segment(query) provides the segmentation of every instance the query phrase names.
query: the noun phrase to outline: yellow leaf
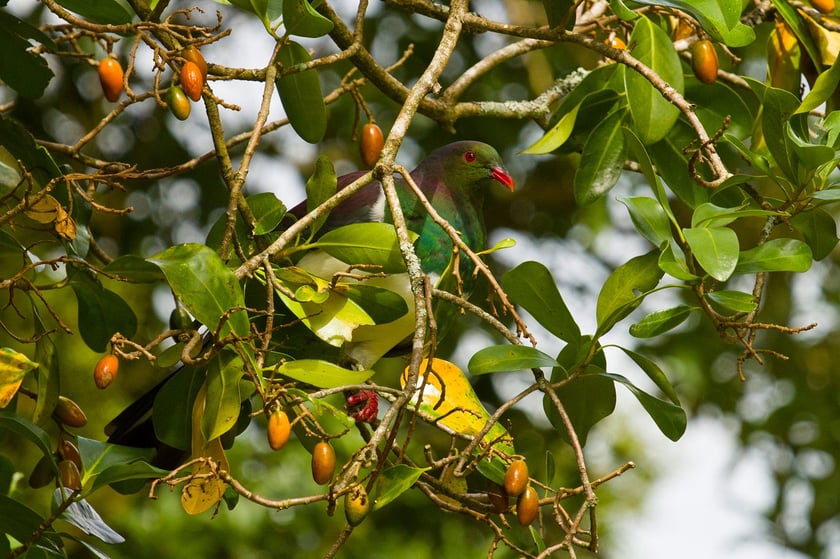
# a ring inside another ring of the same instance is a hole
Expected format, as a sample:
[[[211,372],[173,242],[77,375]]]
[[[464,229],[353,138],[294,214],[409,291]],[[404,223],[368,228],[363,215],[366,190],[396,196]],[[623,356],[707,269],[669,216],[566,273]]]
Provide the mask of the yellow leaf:
[[[9,384],[0,385],[0,409],[5,408],[17,392],[23,380],[19,380],[19,381]]]
[[[63,207],[59,207],[57,213],[54,225],[55,232],[65,239],[71,241],[75,240],[76,234],[76,225],[69,213],[65,211]]]
[[[442,359],[434,358],[429,367],[429,359],[424,359],[420,366],[418,384],[418,389],[422,389],[420,406],[422,411],[429,414],[441,424],[457,432],[474,436],[481,431],[490,419],[490,415],[481,403],[474,391],[465,373],[454,364]],[[494,441],[494,447],[504,452],[513,454],[511,439],[506,430],[501,424],[495,423],[484,438],[485,442]],[[409,372],[407,366],[401,377],[401,384],[404,388]]]
[[[27,217],[40,223],[51,223],[55,221],[58,214],[58,211],[61,207],[58,201],[50,195],[46,195],[35,203],[30,205],[24,212]]]
[[[182,489],[181,504],[184,511],[191,515],[200,514],[216,506],[222,498],[225,490],[225,482],[216,476],[210,466],[204,463],[194,465],[192,473],[196,477],[190,480]],[[229,464],[221,444],[218,438],[208,441],[204,439],[201,429],[201,419],[205,406],[206,384],[200,389],[193,407],[192,418],[192,458],[204,456],[212,459],[224,470],[229,470]]]
[[[28,359],[25,355],[10,348],[0,348],[0,386],[17,382],[24,377],[25,373],[37,367],[38,364]]]

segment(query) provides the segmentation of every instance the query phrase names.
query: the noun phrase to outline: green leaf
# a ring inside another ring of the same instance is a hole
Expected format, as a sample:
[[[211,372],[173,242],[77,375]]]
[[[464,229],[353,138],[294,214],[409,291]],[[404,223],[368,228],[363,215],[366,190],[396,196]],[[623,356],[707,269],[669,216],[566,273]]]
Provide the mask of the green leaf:
[[[239,389],[239,381],[244,372],[244,365],[242,360],[234,351],[223,351],[209,362],[207,369],[204,411],[201,420],[201,428],[204,438],[208,441],[215,439],[230,429],[235,424],[240,412],[241,395]]]
[[[838,242],[837,227],[834,218],[824,210],[817,208],[793,216],[792,223],[802,234],[812,251],[814,260],[821,260],[829,256]]]
[[[763,96],[762,114],[761,123],[766,146],[785,176],[790,180],[796,180],[796,174],[793,168],[790,154],[788,152],[788,144],[785,140],[787,136],[787,125],[790,115],[795,111],[799,104],[798,98],[786,91],[766,86]],[[749,85],[753,86],[754,82],[749,81]]]
[[[602,374],[582,374],[556,390],[557,394],[563,405],[581,445],[585,445],[590,430],[598,422],[612,414],[615,408],[616,396],[614,382]],[[546,415],[559,434],[565,441],[569,442],[570,438],[561,417],[549,395],[543,397],[543,405]]]
[[[613,13],[622,20],[627,21],[631,21],[637,19],[639,15],[628,7],[622,0],[610,0],[610,7]]]
[[[635,257],[615,269],[605,282],[599,294],[596,309],[599,335],[605,333],[620,320],[628,315],[640,304],[647,292],[655,288],[663,274],[658,265],[659,251],[655,250],[646,254]]]
[[[337,187],[337,178],[332,161],[326,155],[320,155],[316,161],[313,175],[307,180],[306,187],[306,202],[307,212],[311,212],[336,193]],[[320,229],[329,216],[329,214],[324,214],[313,222],[310,228],[310,235],[314,236]]]
[[[677,279],[688,282],[693,282],[699,278],[689,270],[684,253],[676,241],[672,240],[668,245],[663,248],[658,260],[658,265],[663,272],[672,276]]]
[[[698,206],[692,216],[692,227],[723,227],[738,219],[745,217],[757,217],[780,216],[779,212],[757,209],[742,209],[718,206],[711,203],[705,203]]]
[[[706,272],[714,278],[720,281],[726,281],[735,270],[739,259],[739,242],[736,234],[732,229],[723,227],[702,227],[698,228],[684,228],[683,233],[695,259]]]
[[[256,221],[253,231],[253,235],[263,235],[274,230],[286,214],[286,206],[277,197],[273,192],[266,192],[249,196],[246,200],[254,215]]]
[[[685,96],[695,105],[695,112],[703,125],[710,134],[723,127],[724,121],[728,119],[726,130],[729,134],[739,138],[747,138],[752,135],[755,116],[754,112],[749,103],[754,97],[748,92],[738,93],[720,79],[712,84],[704,84],[695,79],[686,82],[686,91]]]
[[[638,232],[655,246],[659,247],[668,242],[672,239],[669,219],[658,202],[652,198],[646,197],[621,197],[617,199],[625,205]]]
[[[700,309],[697,307],[691,307],[684,305],[680,305],[676,307],[650,313],[637,323],[630,326],[629,331],[632,336],[640,338],[647,338],[657,336],[674,328],[686,320],[691,314]]]
[[[673,386],[659,366],[653,361],[642,355],[626,348],[620,347],[647,375],[662,392],[675,404],[679,406],[680,402],[677,394]]]
[[[0,516],[3,520],[3,527],[4,533],[9,535],[19,542],[27,542],[36,533],[40,530],[42,525],[46,520],[26,505],[0,492]],[[38,543],[38,549],[45,554],[61,557],[67,556],[62,550],[61,538],[54,530],[48,527],[44,532]],[[33,554],[29,553],[22,557],[30,558]],[[5,539],[5,535],[1,536]]]
[[[379,510],[397,498],[403,493],[412,487],[422,474],[431,468],[424,468],[412,467],[405,464],[398,464],[398,465],[384,469],[381,474],[377,483],[377,490],[376,497],[373,504],[373,510]]]
[[[815,81],[814,85],[805,97],[794,113],[807,113],[819,107],[835,93],[840,82],[840,57],[836,57],[830,68],[820,73]]]
[[[535,318],[537,322],[558,338],[568,342],[580,338],[580,330],[564,301],[549,270],[542,263],[534,261],[527,261],[508,271],[501,277],[501,285],[514,303],[521,306]]]
[[[326,361],[314,359],[302,359],[293,361],[288,361],[275,368],[264,370],[264,374],[271,374],[275,373],[321,388],[334,388],[347,385],[359,384],[365,382],[374,374],[375,370],[365,370],[359,371],[347,369]]]
[[[313,69],[305,70],[283,75],[276,79],[276,86],[283,106],[292,127],[301,138],[310,143],[317,143],[323,138],[326,131],[327,121],[326,108],[324,102],[317,70]],[[292,41],[279,50],[277,60],[285,70],[308,62],[312,59],[306,49],[301,45]]]
[[[121,281],[127,281],[141,283],[152,283],[166,279],[159,267],[138,256],[132,255],[123,255],[113,260],[103,268],[103,271]]]
[[[36,374],[38,384],[36,401],[32,419],[35,424],[46,425],[51,422],[51,415],[57,403],[60,392],[60,373],[58,351],[51,336],[44,335],[47,330],[34,304],[33,305],[33,316],[35,320],[35,334],[40,336],[36,342],[34,358],[38,363],[38,368]]]
[[[739,274],[782,271],[797,272],[805,272],[812,266],[812,252],[808,245],[799,240],[779,238],[771,240],[755,248],[741,252],[735,272]]]
[[[8,431],[13,432],[19,436],[32,442],[39,448],[43,455],[52,460],[53,454],[52,445],[49,434],[46,431],[22,417],[7,409],[0,409],[0,431]],[[57,471],[57,466],[54,464]]]
[[[617,374],[605,373],[605,376],[625,385],[638,400],[659,428],[661,432],[674,442],[683,435],[687,426],[687,418],[684,410],[678,405],[658,399],[636,387],[626,378]]]
[[[84,468],[82,482],[87,495],[108,484],[129,479],[147,479],[165,475],[166,471],[153,467],[147,463],[152,459],[155,451],[151,449],[135,448],[102,442],[80,436],[76,439]]]
[[[756,309],[757,305],[756,298],[750,293],[728,290],[720,291],[706,292],[705,297],[714,303],[731,311],[738,312],[751,312]]]
[[[329,33],[333,28],[333,22],[316,12],[307,0],[283,0],[282,7],[283,22],[288,34],[305,37],[320,37]]]
[[[730,0],[633,0],[639,4],[653,6],[665,6],[679,9],[691,14],[716,41],[724,43],[732,47],[746,46],[755,40],[755,34],[752,28],[740,22],[741,3]],[[773,3],[775,4],[786,0],[779,0]]]
[[[627,140],[628,150],[633,156],[638,163],[660,206],[674,227],[678,227],[678,223],[670,206],[666,192],[649,156],[647,149],[638,136],[631,130],[625,127],[623,131]]]
[[[555,359],[531,346],[504,344],[484,348],[473,355],[469,362],[468,367],[470,374],[477,375],[499,372],[508,372],[525,370],[534,368],[551,367],[559,366]]]
[[[646,78],[637,72],[629,70],[625,72],[625,84],[628,103],[632,120],[632,128],[644,145],[652,144],[665,137],[679,116],[679,110],[661,95]],[[632,52],[633,56],[656,72],[663,80],[681,94],[684,90],[684,79],[679,58],[668,35],[646,17],[640,17],[634,24],[633,30],[629,38],[629,43],[634,46]]]
[[[564,97],[552,117],[552,128],[543,135],[543,137],[527,148],[521,153],[534,154],[542,154],[549,153],[559,148],[568,138],[574,127],[578,112],[587,100],[595,101],[605,95],[611,95],[615,97],[616,93],[605,89],[609,81],[615,73],[617,65],[606,65],[589,72],[569,94]]]
[[[385,324],[398,319],[408,313],[408,306],[402,296],[388,289],[366,284],[356,284],[338,283],[332,291],[343,295],[361,307],[376,324]]]
[[[192,315],[200,322],[212,330],[218,327],[223,316],[235,307],[244,307],[244,295],[236,277],[213,250],[203,245],[191,243],[173,246],[147,259],[150,262],[160,267],[174,293]],[[243,337],[250,334],[247,313],[243,310],[237,310],[221,325],[220,334],[225,336],[232,332]]]
[[[348,264],[354,265],[359,264],[381,266],[381,271],[385,273],[397,273],[405,271],[405,264],[399,249],[399,243],[393,225],[375,222],[349,224],[326,233],[317,241],[309,246],[320,248],[332,256]]]
[[[93,23],[119,25],[129,23],[133,20],[133,14],[128,11],[123,5],[115,0],[98,0],[94,1],[86,0],[59,0],[58,3],[69,10],[78,14]]]
[[[574,187],[575,197],[579,204],[585,205],[593,202],[607,193],[616,183],[621,175],[626,160],[627,148],[621,127],[626,111],[622,110],[616,110],[611,113],[591,132],[586,141],[574,179]]]
[[[117,294],[103,287],[99,281],[91,276],[87,271],[68,266],[68,272],[69,282],[78,300],[78,322],[80,334],[87,345],[96,352],[104,352],[112,336],[117,332],[129,338],[135,335],[137,328],[137,318],[130,306]]]
[[[152,413],[155,435],[162,442],[174,448],[187,451],[191,451],[192,435],[192,418],[193,406],[197,395],[205,380],[206,375],[204,370],[199,370],[194,367],[183,367],[162,387],[155,398]]]
[[[3,55],[0,59],[0,78],[7,85],[25,97],[32,99],[40,98],[54,74],[50,69],[44,57],[30,50],[33,45],[26,39],[33,38],[43,43],[42,39],[47,39],[45,44],[55,46],[53,42],[35,28],[5,11],[0,11],[0,51]]]

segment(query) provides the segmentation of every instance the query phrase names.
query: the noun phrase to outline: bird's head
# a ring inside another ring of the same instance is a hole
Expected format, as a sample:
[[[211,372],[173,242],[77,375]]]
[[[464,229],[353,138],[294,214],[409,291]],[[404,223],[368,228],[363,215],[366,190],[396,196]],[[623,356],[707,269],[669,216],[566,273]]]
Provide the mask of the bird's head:
[[[476,189],[485,190],[493,180],[505,186],[508,190],[513,191],[515,186],[514,180],[505,168],[500,156],[492,146],[478,141],[460,141],[441,147],[430,155],[430,159],[437,159],[442,167],[447,184],[451,187],[460,187],[468,191]]]

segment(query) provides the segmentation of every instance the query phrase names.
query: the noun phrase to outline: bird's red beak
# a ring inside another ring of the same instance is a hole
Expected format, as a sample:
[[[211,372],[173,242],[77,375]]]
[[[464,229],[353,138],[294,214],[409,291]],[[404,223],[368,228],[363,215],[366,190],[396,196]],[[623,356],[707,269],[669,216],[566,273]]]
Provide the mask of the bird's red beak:
[[[513,192],[515,188],[515,184],[514,180],[506,170],[500,167],[495,167],[491,169],[491,176],[496,180],[502,184],[509,190]]]

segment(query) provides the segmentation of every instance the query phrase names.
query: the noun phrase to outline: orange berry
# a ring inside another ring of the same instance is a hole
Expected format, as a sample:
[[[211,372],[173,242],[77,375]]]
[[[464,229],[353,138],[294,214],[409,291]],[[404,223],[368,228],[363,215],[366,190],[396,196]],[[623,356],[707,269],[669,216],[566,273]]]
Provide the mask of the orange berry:
[[[330,481],[334,473],[336,462],[336,455],[332,446],[327,441],[320,441],[315,446],[313,450],[311,462],[311,468],[313,480],[319,485],[324,485]]]
[[[709,41],[704,39],[695,42],[691,47],[692,53],[692,68],[694,73],[698,80],[705,84],[711,84],[716,81],[718,69],[718,58],[713,44]]]
[[[384,138],[383,133],[379,126],[373,123],[367,123],[362,127],[360,142],[360,153],[363,164],[368,167],[373,167],[379,159],[384,143]]]
[[[189,46],[181,53],[185,60],[192,62],[198,67],[204,80],[206,81],[207,73],[207,65],[203,56],[197,47],[193,46]]]
[[[522,494],[517,499],[516,509],[517,519],[520,525],[525,526],[531,524],[537,515],[539,507],[539,499],[536,491],[532,486],[528,485]]]
[[[364,486],[357,484],[344,496],[345,515],[347,522],[352,526],[358,526],[368,514],[370,506],[370,501]]]
[[[109,57],[104,59],[99,63],[98,70],[98,75],[105,98],[111,102],[117,101],[120,97],[123,91],[123,79],[124,75],[123,70],[119,62],[114,58]]]
[[[81,489],[81,476],[79,470],[74,462],[70,460],[62,460],[58,463],[60,474],[61,485],[66,488],[74,490],[78,490]]]
[[[274,450],[279,450],[285,445],[289,438],[291,428],[288,416],[283,410],[276,410],[268,417],[268,426],[267,430],[269,445]]]
[[[618,36],[613,35],[605,40],[604,43],[609,46],[616,49],[622,50],[626,50],[626,45],[624,41]]]
[[[187,60],[182,67],[180,75],[180,79],[183,90],[188,97],[194,101],[198,101],[201,97],[201,93],[204,85],[204,79],[198,66],[193,62]]]
[[[835,0],[811,0],[811,4],[815,9],[824,14],[832,13],[835,8]]]
[[[101,358],[95,366],[94,375],[94,380],[97,387],[101,389],[104,389],[109,386],[116,376],[119,368],[119,360],[115,355],[110,354]]]
[[[509,496],[516,497],[520,495],[525,489],[528,484],[529,474],[527,465],[524,460],[519,459],[512,462],[509,466],[505,474],[504,485],[505,490]]]

